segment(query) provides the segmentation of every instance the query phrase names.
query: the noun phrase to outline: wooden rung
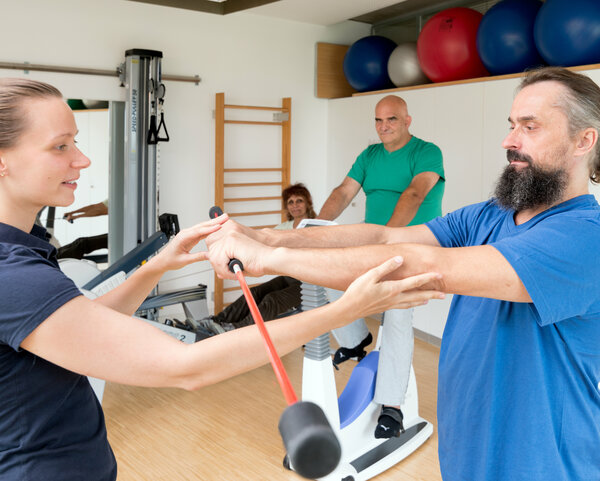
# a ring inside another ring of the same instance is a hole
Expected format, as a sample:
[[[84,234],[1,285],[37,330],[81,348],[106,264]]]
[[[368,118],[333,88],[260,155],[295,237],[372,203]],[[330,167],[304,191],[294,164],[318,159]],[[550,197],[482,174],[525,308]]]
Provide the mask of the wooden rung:
[[[281,186],[283,182],[265,182],[261,183],[240,183],[224,184],[224,187],[240,187],[259,186],[265,186],[276,185]]]
[[[229,217],[234,217],[249,216],[260,215],[277,214],[281,214],[283,210],[274,210],[270,211],[264,211],[248,212],[232,213],[228,213]]]
[[[280,200],[282,196],[274,196],[272,197],[256,197],[234,198],[226,198],[225,197],[224,202],[239,202],[252,201],[273,200]]]
[[[230,168],[228,169],[224,169],[224,172],[257,172],[276,171],[282,171],[282,168]]]
[[[224,287],[223,292],[231,292],[239,290],[241,290],[242,289],[238,286],[234,286],[236,287],[231,287],[225,288]],[[247,286],[251,288],[260,285],[260,283],[255,283],[257,284],[250,284]]]
[[[276,111],[287,112],[290,110],[287,108],[283,107],[279,107],[257,106],[249,106],[237,105],[225,104],[224,106],[225,108],[236,109],[260,110],[265,110]]]
[[[281,126],[284,124],[281,122],[257,121],[243,121],[229,120],[225,120],[224,123],[227,124],[236,124],[253,125],[251,124],[258,125],[270,125]]]

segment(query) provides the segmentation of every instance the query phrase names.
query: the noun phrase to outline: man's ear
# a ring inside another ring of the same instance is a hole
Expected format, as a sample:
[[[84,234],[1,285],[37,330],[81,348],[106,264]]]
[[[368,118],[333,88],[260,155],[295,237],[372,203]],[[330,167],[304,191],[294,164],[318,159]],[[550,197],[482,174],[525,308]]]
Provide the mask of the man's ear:
[[[575,155],[580,156],[585,155],[592,150],[598,141],[598,131],[593,128],[587,128],[577,134],[577,141]]]

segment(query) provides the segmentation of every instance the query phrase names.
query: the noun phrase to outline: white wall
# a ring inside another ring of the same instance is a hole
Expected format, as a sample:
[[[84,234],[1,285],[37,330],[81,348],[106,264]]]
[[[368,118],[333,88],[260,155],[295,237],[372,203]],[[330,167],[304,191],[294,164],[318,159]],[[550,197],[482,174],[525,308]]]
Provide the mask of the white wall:
[[[343,179],[358,153],[377,138],[373,125],[373,107],[382,94],[328,101],[315,98],[315,44],[319,41],[348,44],[369,33],[368,25],[349,22],[331,28],[261,17],[246,13],[221,16],[119,0],[52,0],[22,0],[5,4],[0,40],[5,46],[0,61],[112,69],[123,61],[125,50],[133,48],[155,49],[164,52],[163,69],[164,74],[200,75],[203,81],[198,85],[166,81],[165,111],[171,142],[160,145],[160,176],[161,212],[178,213],[182,228],[203,220],[214,198],[214,123],[212,117],[215,93],[224,91],[228,102],[261,105],[279,104],[282,97],[292,96],[292,180],[305,182],[313,194],[316,206],[320,207],[331,189]],[[488,197],[497,174],[506,161],[500,143],[507,130],[507,117],[517,80],[498,81],[404,91],[401,95],[406,98],[413,120],[412,133],[439,145],[444,153],[447,183],[443,207],[445,212]],[[31,72],[28,76],[48,81],[59,87],[66,97],[124,100],[124,91],[116,78]],[[212,289],[212,272],[206,262],[166,276],[161,286],[171,289],[205,283]],[[415,326],[433,335],[442,336],[444,313],[436,312],[422,318],[418,315]],[[362,221],[365,200],[360,196],[341,218],[342,223]],[[21,76],[24,72],[0,69],[0,76]],[[599,70],[589,72],[597,82],[600,78]],[[253,148],[252,153],[260,155],[261,148]]]
[[[165,119],[171,138],[171,143],[160,144],[160,211],[178,214],[182,228],[204,220],[214,199],[214,124],[212,116],[215,92],[225,92],[227,102],[254,105],[278,105],[283,97],[292,97],[292,181],[304,181],[317,198],[324,199],[327,189],[325,176],[315,175],[326,161],[327,129],[327,101],[315,97],[315,44],[320,41],[348,44],[369,33],[368,25],[349,22],[331,28],[261,17],[244,12],[222,16],[119,0],[21,0],[5,4],[0,40],[4,47],[0,61],[112,69],[124,61],[124,51],[135,47],[163,51],[163,74],[200,75],[202,81],[199,86],[178,82],[166,82]],[[117,78],[31,72],[30,77],[48,81],[61,89],[66,97],[123,100],[125,93]],[[212,286],[212,273],[206,262],[165,277],[163,285],[166,289],[191,286],[200,282]],[[0,70],[2,76],[23,76],[22,71]]]
[[[396,93],[407,101],[409,112],[413,119],[410,132],[422,139],[436,143],[443,152],[446,183],[442,212],[447,213],[463,206],[487,199],[493,191],[495,182],[506,162],[505,152],[501,147],[501,143],[508,131],[508,117],[518,79],[504,79],[484,82],[401,91]],[[329,137],[327,182],[329,190],[339,183],[347,173],[358,154],[377,137],[374,127],[374,106],[384,94],[376,94],[330,101],[328,128]],[[441,339],[451,297],[443,301],[433,301],[415,312],[414,327]],[[359,197],[354,206],[350,206],[340,217],[340,223],[361,222],[364,218],[364,199]],[[592,70],[585,73],[600,84],[600,70]],[[591,186],[591,191],[600,201],[600,186]]]

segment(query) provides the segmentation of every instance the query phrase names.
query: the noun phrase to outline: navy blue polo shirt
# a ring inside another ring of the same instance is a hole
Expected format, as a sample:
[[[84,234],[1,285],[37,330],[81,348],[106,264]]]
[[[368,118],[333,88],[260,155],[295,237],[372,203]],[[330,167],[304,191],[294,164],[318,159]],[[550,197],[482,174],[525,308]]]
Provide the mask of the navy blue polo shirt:
[[[55,255],[56,251],[46,240],[44,229],[35,225],[30,234],[0,222],[0,481],[31,481],[50,480],[73,481],[112,481],[116,479],[116,461],[108,443],[103,412],[86,377],[59,367],[20,348],[21,342],[50,315],[67,302],[81,294],[75,284],[60,271]]]

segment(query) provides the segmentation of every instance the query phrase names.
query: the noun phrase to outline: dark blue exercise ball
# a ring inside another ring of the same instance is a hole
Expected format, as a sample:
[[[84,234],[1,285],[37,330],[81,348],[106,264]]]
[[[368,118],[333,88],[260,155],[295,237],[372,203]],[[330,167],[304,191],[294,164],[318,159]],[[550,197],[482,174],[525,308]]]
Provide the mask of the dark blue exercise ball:
[[[539,11],[534,28],[534,36],[537,48],[542,57],[551,65],[560,66],[570,66],[591,64],[600,62],[600,2],[596,0],[547,0]]]
[[[388,38],[380,36],[369,36],[360,39],[351,45],[344,58],[343,65],[344,75],[351,86],[358,91],[361,92],[385,89],[395,87],[388,75],[388,60],[391,54],[396,47],[396,43]]]
[[[537,14],[543,3],[539,0],[503,0],[495,5],[486,12],[481,21],[477,34],[477,50],[483,63],[490,73],[497,75],[521,72],[528,68],[543,65],[544,61],[537,51],[534,38],[534,26]]]

